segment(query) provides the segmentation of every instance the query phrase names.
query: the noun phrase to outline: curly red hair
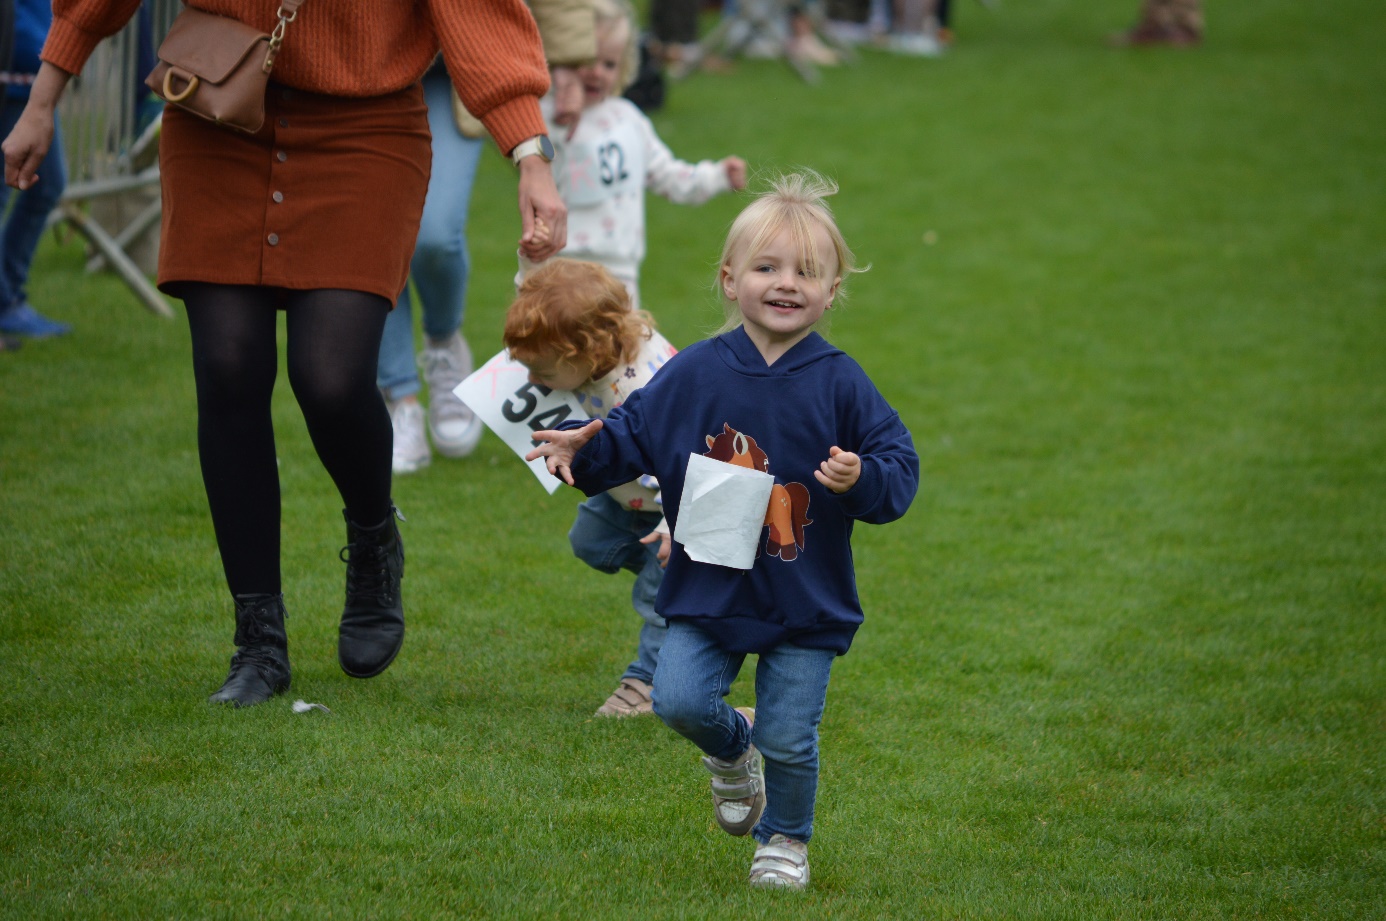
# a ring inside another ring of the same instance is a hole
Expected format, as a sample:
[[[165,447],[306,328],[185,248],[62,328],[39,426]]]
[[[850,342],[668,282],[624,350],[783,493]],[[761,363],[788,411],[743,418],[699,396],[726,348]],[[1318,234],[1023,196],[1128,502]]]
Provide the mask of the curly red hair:
[[[551,259],[525,277],[507,311],[502,340],[512,356],[521,362],[548,356],[587,372],[589,379],[599,379],[618,365],[634,361],[643,342],[649,338],[655,325],[652,317],[643,310],[632,310],[626,287],[600,264],[568,259]]]

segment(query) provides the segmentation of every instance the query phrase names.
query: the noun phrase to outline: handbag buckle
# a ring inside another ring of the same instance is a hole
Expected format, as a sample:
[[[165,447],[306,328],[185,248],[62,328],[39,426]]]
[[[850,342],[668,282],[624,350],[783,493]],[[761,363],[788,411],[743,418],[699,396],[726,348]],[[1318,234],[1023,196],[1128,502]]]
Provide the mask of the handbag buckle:
[[[276,57],[283,40],[287,25],[296,20],[297,9],[287,13],[281,5],[277,10],[278,21],[271,34],[267,54],[261,69],[267,74],[271,72]]]

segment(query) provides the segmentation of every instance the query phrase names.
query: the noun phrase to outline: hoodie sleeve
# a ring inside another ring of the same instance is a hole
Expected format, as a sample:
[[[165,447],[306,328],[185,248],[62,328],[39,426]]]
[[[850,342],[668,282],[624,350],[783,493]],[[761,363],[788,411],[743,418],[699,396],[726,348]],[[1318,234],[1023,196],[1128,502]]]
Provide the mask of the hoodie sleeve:
[[[592,496],[633,480],[655,468],[654,462],[645,449],[648,431],[645,422],[643,394],[642,389],[634,392],[603,421],[603,428],[578,452],[571,466],[575,486],[587,495]],[[581,427],[587,422],[566,422],[563,428]]]
[[[880,524],[896,520],[905,514],[917,493],[919,478],[919,460],[910,433],[893,409],[888,416],[866,435],[856,452],[861,458],[862,467],[860,480],[847,492],[836,496],[847,516],[869,523]]]

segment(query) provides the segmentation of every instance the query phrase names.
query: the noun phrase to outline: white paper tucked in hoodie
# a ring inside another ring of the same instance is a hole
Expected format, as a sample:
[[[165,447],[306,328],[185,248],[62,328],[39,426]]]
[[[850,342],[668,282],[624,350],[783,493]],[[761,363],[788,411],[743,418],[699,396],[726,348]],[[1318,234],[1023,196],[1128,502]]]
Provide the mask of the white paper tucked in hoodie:
[[[753,567],[774,483],[773,477],[767,473],[730,464],[697,454],[690,454],[674,537],[691,559],[699,562],[747,570]]]

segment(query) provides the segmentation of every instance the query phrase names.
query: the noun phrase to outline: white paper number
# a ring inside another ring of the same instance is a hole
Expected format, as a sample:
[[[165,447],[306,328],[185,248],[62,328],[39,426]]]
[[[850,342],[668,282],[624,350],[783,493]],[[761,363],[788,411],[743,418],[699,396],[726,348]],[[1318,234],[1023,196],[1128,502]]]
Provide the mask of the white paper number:
[[[529,382],[527,369],[502,350],[455,388],[454,393],[522,459],[536,446],[532,432],[553,428],[567,420],[586,420],[588,416],[572,392],[551,389]],[[551,495],[563,482],[548,473],[543,458],[526,463]]]

